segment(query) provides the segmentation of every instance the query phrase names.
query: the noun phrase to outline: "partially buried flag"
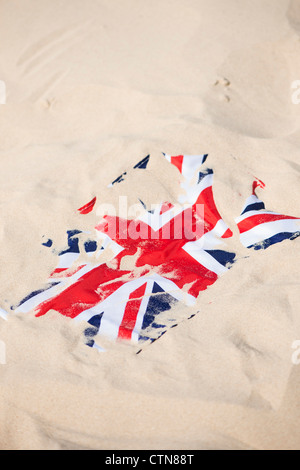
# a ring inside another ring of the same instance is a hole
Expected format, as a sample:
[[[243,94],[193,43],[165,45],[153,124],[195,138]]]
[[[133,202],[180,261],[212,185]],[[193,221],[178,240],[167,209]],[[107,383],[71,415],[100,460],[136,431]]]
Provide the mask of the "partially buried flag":
[[[68,246],[60,252],[58,265],[51,275],[47,286],[32,293],[20,302],[15,311],[22,312],[34,311],[37,317],[44,315],[51,309],[74,319],[87,321],[89,325],[86,332],[88,346],[96,346],[95,335],[104,335],[114,339],[123,339],[135,342],[152,341],[158,338],[169,328],[177,323],[178,319],[174,318],[171,307],[180,301],[193,306],[199,293],[215,282],[219,276],[227,271],[235,260],[235,254],[223,248],[223,242],[233,234],[222,219],[215,205],[212,190],[213,171],[207,168],[201,170],[208,155],[171,157],[164,154],[165,158],[177,167],[183,178],[181,182],[184,192],[175,205],[165,200],[149,211],[141,200],[142,214],[134,220],[122,220],[115,216],[104,216],[96,228],[102,240],[88,240],[80,250],[79,238],[81,231],[72,229],[68,233]],[[108,248],[114,252],[113,259],[109,265],[103,262],[95,263],[102,251]],[[83,215],[93,212],[96,202],[95,197],[89,202],[78,210]],[[93,259],[93,263],[77,264],[82,250]],[[149,155],[135,165],[135,169],[145,170],[149,161]],[[125,257],[132,257],[135,265],[129,269],[121,266]],[[126,173],[112,182],[112,185],[122,181]],[[117,227],[115,235],[111,236],[110,229],[112,225]],[[191,180],[196,175],[196,184],[192,185]],[[188,221],[189,227],[181,226]],[[50,246],[49,240],[45,245]]]
[[[181,301],[188,306],[194,305],[200,292],[213,285],[219,277],[228,271],[236,261],[236,255],[226,244],[226,240],[233,237],[233,233],[222,218],[216,206],[213,194],[213,170],[206,166],[207,155],[184,155],[174,156],[163,154],[165,159],[178,169],[178,184],[181,189],[177,202],[162,201],[153,208],[147,209],[146,204],[140,199],[141,213],[135,219],[123,219],[114,215],[104,215],[94,228],[99,237],[80,242],[82,230],[68,230],[67,246],[59,253],[57,266],[44,287],[31,293],[12,309],[17,313],[33,311],[38,318],[52,309],[68,317],[86,322],[85,336],[87,345],[101,349],[97,343],[97,338],[102,335],[114,340],[124,340],[139,344],[156,340],[179,321],[172,307]],[[240,232],[242,244],[247,247],[265,247],[282,240],[299,236],[299,219],[282,216],[266,211],[264,205],[255,195],[256,183],[252,195],[248,200],[241,216],[236,219]],[[91,201],[80,208],[79,213],[84,216],[94,211],[98,200],[94,197]],[[149,155],[135,165],[134,170],[147,170]],[[126,176],[126,171],[109,185],[111,187],[123,181]],[[112,254],[108,262],[101,261],[101,255],[109,250]],[[84,251],[85,263],[79,263]],[[49,240],[43,244],[50,247],[53,243]]]

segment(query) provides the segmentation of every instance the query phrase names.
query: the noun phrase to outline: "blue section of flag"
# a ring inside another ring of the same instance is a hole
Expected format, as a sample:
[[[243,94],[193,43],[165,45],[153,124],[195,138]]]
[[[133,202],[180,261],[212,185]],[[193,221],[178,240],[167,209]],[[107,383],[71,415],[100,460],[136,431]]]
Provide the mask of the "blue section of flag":
[[[139,339],[142,340],[148,340],[149,338],[141,333],[149,328],[162,329],[167,327],[162,324],[156,323],[156,317],[163,312],[170,310],[175,303],[177,303],[177,299],[176,299],[164,291],[158,284],[159,283],[154,282],[152,294],[149,299],[146,311],[144,315],[143,322]]]
[[[86,338],[86,345],[93,347],[95,342],[93,338],[98,334],[100,327],[103,314],[103,311],[102,313],[95,315],[87,322],[92,326],[85,329],[84,334]]]
[[[146,169],[150,159],[150,155],[147,155],[147,157],[143,158],[144,159],[140,161],[133,167],[134,169],[139,168],[144,170]],[[127,175],[127,171],[123,171],[125,172],[123,173],[110,184],[114,185],[116,183],[121,183],[122,180],[123,182],[125,178],[123,177]]]
[[[140,169],[146,169],[147,166],[150,158],[150,155],[147,156],[136,164],[133,168],[135,169],[139,168]],[[123,173],[111,183],[113,185],[120,182],[124,181],[124,176],[128,175],[127,174],[127,172],[125,172]]]
[[[134,169],[138,168],[142,169],[146,169],[147,166],[150,158],[150,155],[148,155],[134,166]]]
[[[199,172],[199,175],[197,184],[198,184],[208,175],[213,174],[213,170],[211,169],[206,169],[205,171]]]
[[[116,183],[121,183],[119,182],[124,181],[124,177],[127,173],[128,172],[124,172],[124,173],[114,180],[111,184],[114,185]]]
[[[90,241],[85,242],[84,247],[85,247],[85,251],[88,253],[89,252],[95,252],[97,249],[97,242],[92,240],[88,240]]]
[[[205,163],[208,157],[208,154],[204,154],[206,155],[203,155],[202,164]]]
[[[48,241],[42,243],[43,246],[47,247],[51,247],[53,245],[53,241],[50,239],[46,240]]]
[[[287,232],[284,232],[276,234],[268,239],[264,240],[263,241],[253,245],[252,245],[247,248],[254,248],[255,250],[266,249],[271,246],[273,245],[289,239],[292,240],[300,236],[300,232],[293,233]]]
[[[222,265],[225,267],[229,267],[233,264],[235,260],[236,254],[232,252],[228,252],[223,250],[204,250],[208,253]]]
[[[69,230],[68,232],[67,230],[68,242],[68,248],[65,250],[59,253],[59,255],[62,255],[68,253],[78,253],[78,255],[80,251],[79,248],[79,241],[78,237],[75,237],[75,235],[82,233],[80,230]]]
[[[265,204],[261,201],[259,202],[258,202],[248,205],[241,214],[242,215],[246,213],[251,211],[255,211],[264,210],[265,208]]]

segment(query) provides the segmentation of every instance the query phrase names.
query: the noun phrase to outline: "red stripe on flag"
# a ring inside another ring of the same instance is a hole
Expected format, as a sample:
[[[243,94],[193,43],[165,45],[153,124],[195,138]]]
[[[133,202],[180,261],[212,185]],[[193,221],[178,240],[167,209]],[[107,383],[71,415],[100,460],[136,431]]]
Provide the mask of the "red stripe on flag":
[[[131,339],[132,333],[136,323],[136,321],[139,311],[143,297],[145,294],[147,284],[144,284],[130,294],[129,299],[126,305],[125,311],[123,317],[122,322],[119,329],[118,338],[125,339]]]
[[[164,202],[161,207],[160,214],[161,215],[169,210],[175,206],[173,204],[168,202]]]
[[[123,318],[120,327],[119,326],[118,338],[123,339],[130,340],[132,335],[133,330],[135,326],[142,299],[145,294],[146,287],[146,283],[131,293],[129,297],[129,301],[127,302]]]
[[[260,188],[264,189],[265,187],[265,183],[257,178],[256,177],[256,181],[253,181],[252,188],[252,194],[255,195],[256,195],[256,188],[260,187]]]
[[[91,201],[80,208],[77,210],[82,214],[86,214],[90,213],[93,209],[96,202],[96,197],[94,197]]]
[[[267,214],[261,213],[263,214],[254,215],[247,218],[241,221],[238,225],[238,226],[240,233],[243,233],[249,230],[250,230],[256,226],[265,223],[272,222],[280,220],[284,220],[291,219],[297,220],[297,218],[288,216],[272,214]]]
[[[199,196],[197,200],[195,205],[204,205],[204,214],[205,224],[207,225],[206,230],[208,231],[213,229],[217,223],[221,218],[220,214],[216,206],[213,195],[212,186],[209,186],[202,191]]]
[[[71,276],[86,266],[85,264],[77,267],[71,268],[57,268],[51,273],[50,277],[52,278],[65,277],[69,277]],[[67,271],[69,272],[66,272]]]
[[[188,287],[188,293],[194,297],[198,296],[200,291],[204,291],[218,279],[218,275],[204,266],[184,250],[177,250],[173,257],[166,263],[162,264],[158,274],[171,280],[181,289]]]
[[[229,227],[224,234],[223,234],[221,238],[231,238],[233,235],[233,233],[231,229]]]
[[[120,287],[128,281],[123,278],[131,272],[110,268],[105,265],[100,265],[84,275],[80,278],[76,282],[54,297],[41,303],[35,310],[35,314],[37,317],[45,315],[50,310],[54,310],[65,316],[73,318],[77,316],[83,311],[93,307],[107,298]]]
[[[178,168],[181,174],[182,172],[182,168],[183,160],[184,156],[182,155],[178,155],[180,156],[171,156],[171,163]]]

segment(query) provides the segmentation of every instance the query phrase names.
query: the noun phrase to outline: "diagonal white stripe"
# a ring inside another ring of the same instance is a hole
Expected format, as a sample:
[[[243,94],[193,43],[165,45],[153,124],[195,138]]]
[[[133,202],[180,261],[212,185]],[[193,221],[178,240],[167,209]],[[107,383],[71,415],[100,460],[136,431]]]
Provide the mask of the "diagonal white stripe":
[[[221,264],[213,257],[210,254],[203,250],[203,246],[201,241],[189,242],[183,247],[184,250],[204,267],[218,275],[220,275],[229,270]]]
[[[284,232],[293,233],[300,231],[300,220],[290,219],[287,219],[264,223],[257,226],[248,231],[241,234],[240,239],[241,243],[246,247],[250,246],[268,239],[276,235]]]

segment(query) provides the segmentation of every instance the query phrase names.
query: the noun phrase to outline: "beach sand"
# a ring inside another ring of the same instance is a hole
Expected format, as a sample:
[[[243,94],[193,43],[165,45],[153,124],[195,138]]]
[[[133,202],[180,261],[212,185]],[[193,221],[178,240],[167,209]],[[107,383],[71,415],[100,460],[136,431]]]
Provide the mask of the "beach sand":
[[[234,220],[240,213],[256,176],[267,185],[260,194],[269,210],[300,217],[299,179],[300,105],[293,103],[293,83],[300,78],[300,0],[117,0],[23,0],[0,0],[0,78],[6,85],[6,104],[0,104],[0,178],[1,238],[0,307],[6,311],[47,279],[58,260],[40,243],[46,235],[57,247],[65,245],[65,231],[79,223],[77,209],[94,197],[107,202],[123,194],[134,202],[141,190],[148,201],[171,188],[167,173],[161,171],[162,151],[172,155],[208,153],[214,172],[214,194],[219,211],[238,239]],[[102,354],[82,343],[83,325],[52,311],[41,319],[30,315],[9,315],[9,320],[0,319],[0,339],[6,348],[6,364],[0,364],[0,449],[300,449],[300,367],[292,363],[293,343],[300,339],[299,288],[300,238],[256,252],[237,247],[239,262],[213,286],[200,294],[195,307],[177,306],[173,313],[184,318],[199,311],[192,319],[183,321],[137,355],[131,345],[115,344]],[[150,153],[148,183],[141,188],[134,176],[110,196],[106,185]]]

